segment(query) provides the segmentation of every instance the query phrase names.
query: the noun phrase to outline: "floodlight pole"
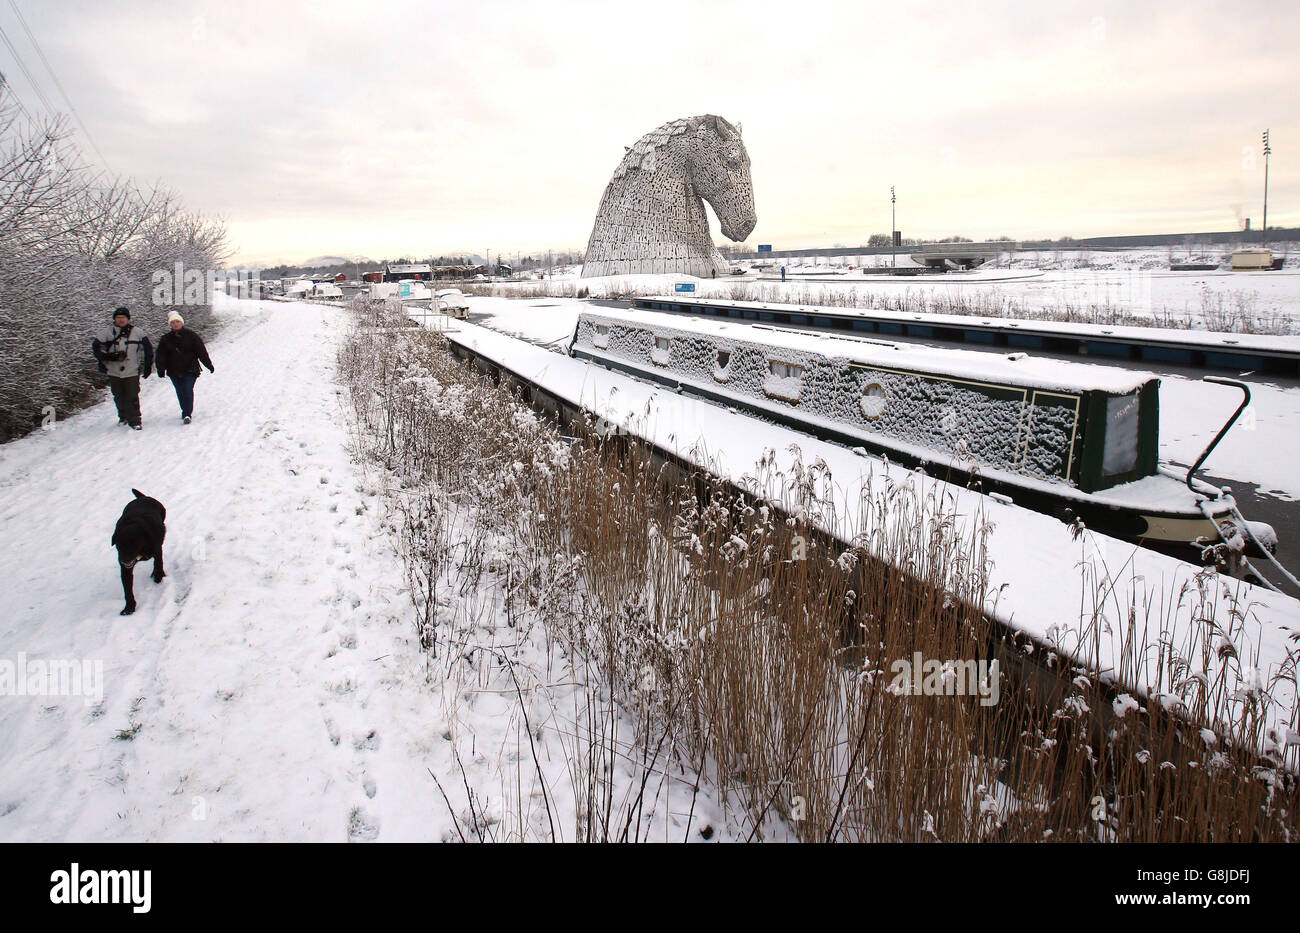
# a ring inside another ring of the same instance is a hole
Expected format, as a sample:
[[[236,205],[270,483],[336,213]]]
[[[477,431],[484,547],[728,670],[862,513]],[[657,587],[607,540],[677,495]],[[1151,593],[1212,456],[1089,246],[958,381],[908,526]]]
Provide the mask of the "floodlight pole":
[[[895,207],[896,198],[895,193],[895,187],[891,185],[891,236],[890,240],[891,250],[891,267],[896,267],[896,230]]]
[[[1264,198],[1262,237],[1262,245],[1267,246],[1267,208],[1268,178],[1269,158],[1271,151],[1269,136],[1269,131],[1267,128],[1263,133],[1262,137],[1263,143],[1263,153],[1265,157]]]

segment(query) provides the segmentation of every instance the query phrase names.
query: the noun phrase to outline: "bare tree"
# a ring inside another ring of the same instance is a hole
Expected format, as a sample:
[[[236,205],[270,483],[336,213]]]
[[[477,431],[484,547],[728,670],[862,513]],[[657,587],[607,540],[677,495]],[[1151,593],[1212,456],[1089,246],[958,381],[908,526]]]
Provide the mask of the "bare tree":
[[[177,194],[159,185],[145,191],[129,179],[96,174],[85,163],[71,139],[62,116],[35,121],[19,110],[7,85],[0,78],[0,440],[16,437],[38,426],[51,412],[60,417],[98,398],[104,385],[89,352],[90,341],[106,324],[112,307],[131,306],[136,325],[161,334],[168,311],[183,306],[187,322],[203,330],[209,322],[211,309],[206,275],[228,256],[223,223],[186,210]],[[174,278],[177,262],[183,270],[203,277],[205,288],[185,294],[185,281],[173,281],[169,294],[155,295],[154,276],[160,271]]]

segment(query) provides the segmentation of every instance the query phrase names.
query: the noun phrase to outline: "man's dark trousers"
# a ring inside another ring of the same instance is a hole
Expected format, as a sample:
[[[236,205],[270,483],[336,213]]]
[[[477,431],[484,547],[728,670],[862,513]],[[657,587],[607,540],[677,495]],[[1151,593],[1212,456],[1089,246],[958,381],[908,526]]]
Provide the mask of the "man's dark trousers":
[[[112,394],[120,420],[134,426],[141,424],[141,415],[139,403],[140,378],[137,374],[129,377],[110,377],[110,385]]]
[[[184,375],[170,375],[182,413],[182,417],[191,417],[194,401],[194,387],[198,376],[193,374]]]

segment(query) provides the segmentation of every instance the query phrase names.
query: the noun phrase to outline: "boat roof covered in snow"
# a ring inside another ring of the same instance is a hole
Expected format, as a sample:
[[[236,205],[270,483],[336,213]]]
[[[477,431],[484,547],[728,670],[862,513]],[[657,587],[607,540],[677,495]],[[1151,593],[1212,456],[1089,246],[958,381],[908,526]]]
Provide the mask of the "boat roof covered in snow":
[[[875,367],[894,368],[992,383],[1076,392],[1094,390],[1122,396],[1136,391],[1153,379],[1150,373],[1132,372],[1116,367],[1029,356],[1024,352],[992,353],[972,350],[937,348],[850,335],[813,333],[763,324],[696,318],[648,310],[632,309],[609,314],[584,311],[582,317],[592,320],[601,319],[615,325],[638,324],[667,335],[672,332],[698,333],[768,345],[775,351],[789,349],[815,353]]]

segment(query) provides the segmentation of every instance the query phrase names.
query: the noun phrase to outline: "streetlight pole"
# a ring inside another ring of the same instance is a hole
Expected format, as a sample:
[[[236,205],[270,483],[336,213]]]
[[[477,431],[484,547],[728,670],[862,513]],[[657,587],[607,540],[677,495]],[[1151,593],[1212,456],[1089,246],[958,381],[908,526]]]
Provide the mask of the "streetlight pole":
[[[895,191],[895,187],[891,184],[891,267],[896,267],[896,243],[897,239],[896,232],[895,205],[896,200]]]
[[[1271,151],[1269,136],[1269,130],[1267,129],[1262,133],[1263,147],[1263,153],[1265,157],[1264,200],[1263,217],[1262,240],[1262,245],[1267,246],[1267,208],[1268,178],[1269,158]]]

